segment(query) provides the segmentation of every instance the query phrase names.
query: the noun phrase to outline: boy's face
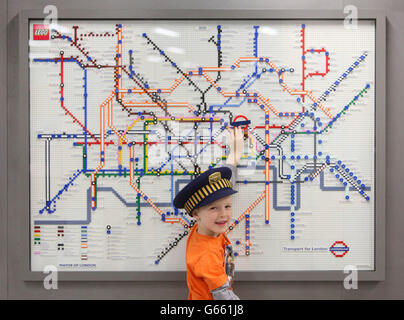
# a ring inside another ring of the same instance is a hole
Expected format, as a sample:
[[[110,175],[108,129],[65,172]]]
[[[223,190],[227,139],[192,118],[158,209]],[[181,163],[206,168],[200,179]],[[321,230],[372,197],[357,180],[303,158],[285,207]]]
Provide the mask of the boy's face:
[[[229,196],[219,199],[205,206],[200,207],[194,210],[193,217],[197,220],[198,224],[198,233],[210,236],[217,237],[221,233],[226,231],[230,222],[232,218],[232,199],[230,194]]]

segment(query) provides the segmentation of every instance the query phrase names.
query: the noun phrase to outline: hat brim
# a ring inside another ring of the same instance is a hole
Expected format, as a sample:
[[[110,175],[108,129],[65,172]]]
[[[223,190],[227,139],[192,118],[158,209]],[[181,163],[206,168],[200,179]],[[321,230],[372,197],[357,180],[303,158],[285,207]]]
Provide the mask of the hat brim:
[[[221,189],[215,192],[201,201],[195,208],[198,208],[210,204],[215,201],[220,199],[238,192],[238,191],[235,190],[231,188],[223,188],[225,189]]]

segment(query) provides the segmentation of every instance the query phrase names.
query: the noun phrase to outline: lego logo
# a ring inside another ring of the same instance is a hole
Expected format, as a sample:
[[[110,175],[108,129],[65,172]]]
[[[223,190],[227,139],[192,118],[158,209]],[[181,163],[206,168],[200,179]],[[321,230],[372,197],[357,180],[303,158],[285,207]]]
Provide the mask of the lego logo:
[[[49,25],[34,25],[33,28],[33,39],[36,40],[49,40]]]
[[[48,35],[49,31],[49,29],[37,29],[34,31],[34,35],[37,36],[44,36]]]

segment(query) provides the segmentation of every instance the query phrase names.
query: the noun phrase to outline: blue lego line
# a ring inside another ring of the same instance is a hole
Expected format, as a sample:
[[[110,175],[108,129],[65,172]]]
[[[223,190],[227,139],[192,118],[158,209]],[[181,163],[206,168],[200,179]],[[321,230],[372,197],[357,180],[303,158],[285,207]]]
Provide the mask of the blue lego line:
[[[215,111],[211,109],[211,108],[218,107],[222,107],[220,108],[227,107],[240,107],[247,99],[248,98],[244,98],[240,103],[236,104],[227,104],[226,105],[227,101],[223,104],[218,104],[212,105],[211,104],[210,109],[209,112]]]
[[[343,186],[325,186],[324,172],[321,172],[320,175],[320,187],[322,191],[345,191],[345,187]],[[368,191],[372,190],[371,189],[370,187],[365,187],[361,190]],[[358,191],[353,187],[349,187],[349,191]]]
[[[259,26],[254,26],[255,31],[254,36],[254,44],[253,53],[254,57],[258,57],[258,30]],[[258,71],[258,66],[257,68],[258,63],[256,60],[255,65],[255,73],[259,72]]]
[[[301,206],[301,182],[298,176],[296,182],[290,185],[295,185],[293,194],[293,202],[291,206],[278,206],[278,189],[277,191],[278,185],[277,183],[278,179],[278,172],[276,166],[270,166],[270,170],[272,171],[273,175],[273,184],[272,188],[273,192],[273,209],[281,211],[288,211],[292,209],[292,205],[297,204],[294,206],[294,210],[299,210]],[[324,174],[323,170],[320,174],[320,189],[327,192],[330,191],[346,191],[344,186],[329,187],[325,186],[324,181]],[[259,170],[264,170],[266,166],[258,165],[257,164],[256,169]],[[306,169],[301,173],[311,173],[315,171]],[[371,190],[371,188],[362,186],[362,190],[367,191]],[[356,189],[350,186],[349,191],[356,191]],[[238,166],[238,168],[249,168],[246,164],[245,166]],[[183,182],[190,182],[187,180],[183,180]]]
[[[171,166],[170,177],[171,191],[170,189],[171,193],[170,191],[171,199],[171,205],[174,209],[175,208],[174,203],[173,205],[174,195],[174,168],[173,161],[171,161]]]
[[[314,126],[314,131],[307,130],[306,133],[312,133],[323,134],[326,129],[329,125],[331,125],[341,118],[343,114],[343,112],[345,112],[350,109],[349,108],[349,104],[347,104],[346,106],[345,104],[343,111],[340,112],[335,115],[324,127],[324,128],[318,131],[316,126],[315,128]],[[304,113],[300,112],[297,114],[300,116],[309,116],[309,115],[313,117],[316,116],[314,112],[305,111]],[[352,100],[357,100],[359,99],[359,95],[355,95]],[[370,84],[365,84],[367,85],[363,88],[369,89],[370,88]],[[322,126],[321,122],[318,126]],[[318,105],[315,102],[314,105]],[[318,122],[318,120],[320,118],[316,118]],[[277,137],[273,138],[276,139],[276,138]],[[361,91],[364,89],[360,90]]]
[[[34,225],[52,225],[63,224],[68,225],[85,224],[89,224],[91,221],[91,190],[89,187],[87,190],[87,219],[85,220],[38,220],[34,221]],[[98,187],[96,192],[112,192],[121,202],[125,207],[137,207],[137,202],[128,202],[115,190],[111,187]],[[163,207],[163,206],[167,207],[171,206],[171,203],[159,202],[161,203],[155,202],[156,205]],[[141,207],[148,207],[151,205],[146,202],[140,204]],[[183,219],[189,224],[189,220],[184,217],[182,213],[178,215]]]
[[[84,69],[84,92],[84,112],[85,124],[85,128],[87,128],[87,95],[88,97],[87,88],[87,71],[88,70]],[[88,159],[87,156],[87,130],[85,130],[83,131],[85,139],[85,145],[84,143],[85,148],[85,152],[86,158],[85,156],[84,163],[85,167],[84,168],[84,172],[88,171],[87,170]]]
[[[319,101],[320,101],[324,100],[321,97],[329,95],[332,87],[335,91],[335,88],[340,85],[343,80],[353,71],[352,65],[358,66],[366,57],[366,55],[362,54],[358,59],[354,61],[354,63],[343,72],[343,73],[337,78],[342,80],[340,80],[334,81],[332,85],[327,89],[326,89],[320,97]],[[313,103],[310,107],[311,109],[316,111],[317,109],[317,103]],[[368,83],[367,85],[368,89],[370,86]],[[298,98],[298,102],[300,103],[300,98]],[[304,114],[300,113],[298,114],[301,116]]]
[[[227,106],[234,107],[240,107],[241,105],[247,98],[244,99],[241,103],[234,105],[228,105],[228,104],[233,98],[234,97],[229,97],[225,102],[224,104],[220,105],[213,105],[209,107],[209,112],[213,112],[212,116],[213,118],[216,114],[218,110],[219,111],[224,107],[229,107]],[[244,80],[244,81],[236,91],[236,98],[238,95],[238,91],[244,88],[246,84],[250,81],[251,78],[255,76],[256,73],[252,73],[252,74],[248,76],[247,80]],[[215,106],[216,106],[220,107],[216,110],[214,110],[211,108]],[[252,83],[247,87],[248,89],[252,84]],[[257,80],[255,79],[254,79],[253,83]],[[261,75],[260,73],[259,77]]]
[[[86,220],[38,220],[34,221],[35,226],[36,225],[56,225],[60,224],[67,225],[77,225],[81,224],[85,225],[91,223],[91,195],[91,188],[87,188],[87,211]]]
[[[77,170],[77,173],[73,174],[73,176],[68,183],[64,185],[64,187],[60,190],[58,192],[50,201],[46,203],[46,204],[39,212],[41,215],[45,210],[49,213],[52,213],[56,211],[56,203],[57,199],[60,199],[60,196],[66,191],[68,191],[68,188],[72,185],[73,185],[74,180],[75,180],[79,177],[82,172],[83,174],[83,170]],[[51,204],[54,204],[54,210],[50,209]]]

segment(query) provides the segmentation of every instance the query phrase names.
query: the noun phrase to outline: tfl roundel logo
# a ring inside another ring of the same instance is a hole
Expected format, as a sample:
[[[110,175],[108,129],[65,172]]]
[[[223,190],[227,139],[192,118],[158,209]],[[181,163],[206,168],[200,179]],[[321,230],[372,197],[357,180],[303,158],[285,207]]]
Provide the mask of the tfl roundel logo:
[[[342,241],[335,241],[329,250],[335,257],[341,257],[345,256],[348,252],[349,251],[349,247]]]
[[[49,40],[49,25],[38,24],[34,24],[33,27],[33,40]]]

